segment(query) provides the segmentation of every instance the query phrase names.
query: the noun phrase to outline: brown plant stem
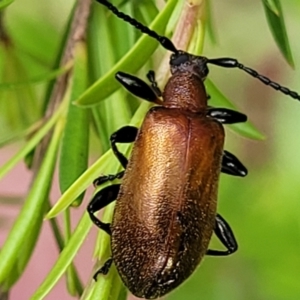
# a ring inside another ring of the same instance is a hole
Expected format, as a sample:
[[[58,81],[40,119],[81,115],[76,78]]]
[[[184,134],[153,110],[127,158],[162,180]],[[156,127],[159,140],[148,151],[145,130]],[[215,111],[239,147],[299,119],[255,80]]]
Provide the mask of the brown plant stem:
[[[64,50],[59,64],[59,68],[65,65],[74,58],[74,50],[78,42],[84,41],[85,40],[88,17],[90,12],[91,0],[78,0],[75,10],[74,15],[72,22],[70,31],[66,41]],[[49,104],[46,111],[44,119],[46,120],[50,118],[50,117],[61,102],[66,91],[68,83],[72,69],[67,72],[59,77],[57,79],[55,83],[49,100]],[[34,173],[36,174],[40,164],[44,156],[47,146],[52,135],[51,131],[42,141],[36,149],[34,157],[33,166]]]
[[[205,0],[198,0],[190,1],[186,0],[184,4],[176,27],[172,36],[172,40],[175,46],[179,49],[185,51],[187,50],[191,40],[196,27],[197,22],[201,21],[204,17],[205,7]],[[167,53],[161,63],[158,71],[157,82],[165,84],[169,76],[169,72],[165,72],[166,69],[169,69],[169,61],[170,53]]]

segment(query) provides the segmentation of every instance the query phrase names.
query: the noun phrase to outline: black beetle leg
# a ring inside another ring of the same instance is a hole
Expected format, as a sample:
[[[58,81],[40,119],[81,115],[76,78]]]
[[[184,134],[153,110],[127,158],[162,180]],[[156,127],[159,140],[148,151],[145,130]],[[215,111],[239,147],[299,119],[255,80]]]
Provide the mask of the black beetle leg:
[[[152,70],[151,70],[147,73],[147,77],[151,84],[151,86],[154,91],[158,97],[161,97],[162,95],[162,93],[158,86],[158,85],[155,78],[155,72]]]
[[[109,258],[99,270],[94,274],[93,278],[96,282],[97,280],[97,278],[99,274],[101,274],[106,275],[108,272],[111,266],[113,261],[112,258]]]
[[[112,202],[117,198],[119,191],[120,187],[120,183],[115,185],[111,185],[106,187],[95,194],[95,195],[89,204],[87,208],[87,210],[91,219],[96,226],[103,230],[110,235],[111,234],[110,225],[111,224],[105,223],[104,223],[97,218],[94,214],[96,212],[100,210]]]
[[[159,100],[156,94],[152,88],[145,82],[137,77],[134,76],[123,72],[117,72],[115,76],[118,81],[130,92],[134,95],[138,97],[153,103],[161,104],[162,102],[163,101]]]
[[[119,151],[116,145],[116,143],[129,143],[134,142],[138,133],[138,128],[137,128],[133,126],[124,126],[111,135],[110,139],[112,150],[113,152],[120,162],[124,169],[126,169],[126,168],[128,161],[126,157]]]
[[[230,175],[237,176],[245,177],[248,173],[247,169],[244,166],[238,159],[238,158],[231,153],[225,150],[224,149],[223,154],[221,168],[221,172],[225,173]]]
[[[238,246],[233,233],[228,223],[218,214],[216,216],[216,223],[214,231],[217,236],[221,242],[227,249],[227,251],[215,250],[207,250],[207,255],[218,256],[226,256],[231,254],[237,251]]]
[[[120,179],[124,176],[124,172],[126,171],[122,171],[116,174],[114,174],[104,175],[97,178],[93,181],[93,185],[96,187],[101,185],[109,181],[112,181],[116,179]]]
[[[244,114],[230,109],[224,108],[209,108],[207,111],[206,115],[209,117],[210,117],[223,124],[232,124],[236,123],[245,122],[247,121],[247,116]]]

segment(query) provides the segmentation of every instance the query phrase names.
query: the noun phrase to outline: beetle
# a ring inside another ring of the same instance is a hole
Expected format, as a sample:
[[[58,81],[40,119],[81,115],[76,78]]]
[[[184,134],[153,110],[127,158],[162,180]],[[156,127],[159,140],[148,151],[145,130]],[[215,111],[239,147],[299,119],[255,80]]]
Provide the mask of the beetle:
[[[150,71],[147,75],[150,85],[135,76],[122,72],[116,73],[116,79],[132,94],[156,105],[149,110],[140,129],[132,126],[124,126],[110,136],[111,149],[125,170],[118,173],[99,177],[94,183],[97,186],[116,179],[122,179],[122,183],[110,185],[96,193],[87,208],[92,221],[100,228],[111,236],[112,257],[94,275],[95,280],[99,274],[107,274],[113,261],[124,284],[135,296],[150,299],[161,297],[174,289],[190,276],[199,264],[204,255],[225,256],[234,253],[238,247],[235,237],[229,225],[221,215],[217,213],[217,191],[220,172],[243,177],[247,175],[247,169],[234,155],[224,149],[224,133],[223,124],[231,124],[247,121],[246,115],[229,109],[208,107],[207,103],[208,97],[203,82],[208,74],[208,63],[228,68],[239,68],[273,88],[300,101],[300,95],[276,83],[239,63],[236,59],[228,58],[209,59],[202,56],[197,56],[177,49],[169,39],[156,33],[129,16],[121,12],[107,0],[97,0],[116,15],[142,32],[157,40],[163,47],[173,53],[170,58],[171,75],[162,93],[157,84],[154,71]],[[96,212],[116,200],[112,224],[104,223],[95,216]],[[129,160],[120,152],[116,144],[135,142]],[[213,231],[227,250],[213,250],[208,248]]]

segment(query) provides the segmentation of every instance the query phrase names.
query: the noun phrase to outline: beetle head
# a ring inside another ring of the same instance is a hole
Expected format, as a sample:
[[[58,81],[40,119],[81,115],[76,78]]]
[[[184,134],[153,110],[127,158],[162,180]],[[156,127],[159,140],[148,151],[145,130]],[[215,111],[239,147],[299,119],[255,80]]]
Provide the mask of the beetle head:
[[[189,72],[195,75],[201,79],[203,81],[204,81],[209,71],[207,67],[207,59],[206,57],[198,56],[193,55],[183,51],[179,51],[171,55],[170,62],[171,73],[174,74],[177,72]]]

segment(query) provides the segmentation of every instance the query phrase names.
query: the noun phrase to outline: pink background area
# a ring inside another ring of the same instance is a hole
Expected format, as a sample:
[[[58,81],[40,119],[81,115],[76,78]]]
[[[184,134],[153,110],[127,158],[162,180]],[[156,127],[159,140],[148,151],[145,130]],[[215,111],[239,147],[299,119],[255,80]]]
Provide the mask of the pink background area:
[[[36,248],[27,266],[25,272],[12,289],[10,293],[10,299],[16,299],[21,300],[29,299],[37,288],[42,282],[56,261],[59,253],[52,231],[50,227],[49,221],[45,221],[37,243]],[[31,172],[28,171],[24,163],[20,163],[17,167],[12,170],[7,176],[0,181],[0,198],[6,197],[9,199],[20,198],[20,201],[5,204],[1,203],[0,216],[0,245],[2,246],[12,225],[18,214],[29,187],[31,179]],[[83,284],[85,284],[92,272],[94,262],[92,258],[94,245],[96,241],[97,228],[93,228],[76,256],[75,263]],[[66,300],[75,298],[68,294],[66,289],[65,278],[63,277],[51,292],[45,299],[62,299]],[[82,206],[72,211],[72,224],[76,225],[84,211],[89,197],[87,195]],[[6,148],[0,151],[0,166],[17,150],[12,148]],[[55,182],[51,194],[51,199],[53,203],[59,198],[60,194],[56,175]],[[22,255],[22,249],[20,249],[20,255]]]

